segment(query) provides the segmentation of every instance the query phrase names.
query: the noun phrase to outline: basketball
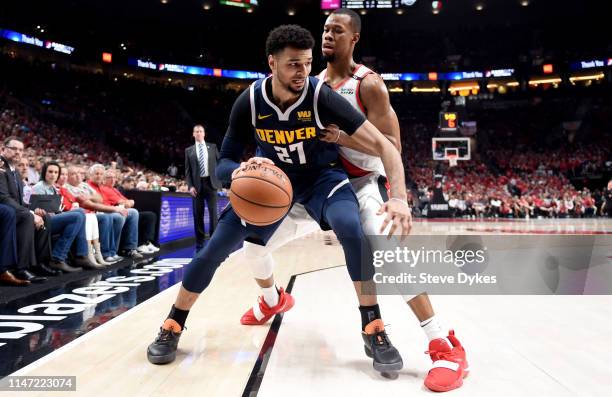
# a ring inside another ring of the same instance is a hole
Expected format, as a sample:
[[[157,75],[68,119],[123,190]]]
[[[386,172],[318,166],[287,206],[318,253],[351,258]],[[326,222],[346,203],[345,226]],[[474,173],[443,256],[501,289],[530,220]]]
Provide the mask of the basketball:
[[[229,196],[232,207],[240,218],[252,225],[263,226],[273,224],[285,216],[291,205],[293,193],[291,184],[286,174],[276,166],[269,164],[249,164],[245,170],[239,171],[233,180],[230,189]]]

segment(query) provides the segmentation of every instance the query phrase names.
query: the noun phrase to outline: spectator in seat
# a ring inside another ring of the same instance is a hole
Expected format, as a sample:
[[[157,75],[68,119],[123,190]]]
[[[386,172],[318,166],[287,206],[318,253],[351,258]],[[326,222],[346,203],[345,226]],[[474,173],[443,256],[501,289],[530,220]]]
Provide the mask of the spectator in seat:
[[[127,176],[129,177],[125,177],[121,183],[121,188],[119,189],[123,195],[126,191],[135,189],[135,181],[133,177]]]
[[[28,181],[28,185],[32,186],[40,180],[40,172],[42,167],[42,163],[41,159],[37,158],[34,156],[28,160],[24,158],[27,169],[25,170],[26,174],[25,177]]]
[[[95,164],[90,167],[88,172],[89,176],[88,184],[102,200],[102,204],[115,208],[119,208],[122,212],[115,212],[110,215],[119,221],[123,221],[121,229],[114,229],[119,232],[115,236],[119,236],[116,242],[119,249],[120,255],[129,257],[133,259],[139,259],[143,256],[137,251],[138,243],[138,229],[139,215],[138,211],[133,208],[128,208],[123,204],[117,203],[113,204],[114,201],[110,200],[109,196],[104,194],[102,187],[104,182],[105,168],[102,164]]]
[[[64,186],[70,194],[76,198],[79,205],[87,210],[96,211],[96,215],[100,230],[100,241],[103,260],[109,263],[115,263],[125,259],[117,254],[117,249],[122,227],[126,220],[119,217],[113,217],[112,214],[117,213],[124,217],[127,217],[127,210],[121,208],[104,205],[102,197],[81,178],[85,171],[78,167],[73,166],[68,167],[67,178],[67,182]]]
[[[597,207],[595,206],[595,202],[590,193],[586,193],[583,198],[582,203],[584,215],[585,217],[590,218],[595,216],[597,211]]]
[[[49,213],[49,223],[51,227],[51,234],[61,236],[52,245],[52,259],[50,263],[50,267],[67,272],[73,272],[78,271],[82,268],[99,270],[105,267],[88,259],[88,248],[85,231],[85,223],[86,219],[85,212],[79,208],[74,208],[69,211],[59,212],[56,214]],[[42,195],[60,195],[59,189],[55,185],[59,177],[60,171],[60,165],[56,162],[51,161],[44,164],[41,170],[41,180],[33,186],[32,190],[33,194]],[[68,255],[73,242],[75,243],[76,255],[72,262],[73,266],[68,265]]]
[[[495,217],[495,218],[499,217],[502,203],[502,201],[496,197],[490,197],[489,204],[490,202],[491,215]]]
[[[138,211],[139,215],[138,244],[137,252],[148,254],[158,252],[159,248],[154,245],[155,237],[155,233],[157,218],[156,214],[150,211]],[[115,188],[116,180],[116,172],[111,169],[107,169],[105,175],[104,185],[99,188],[106,204],[115,205],[122,205],[126,208],[137,211],[134,207],[135,203],[134,200],[127,199],[119,190]]]
[[[29,183],[28,178],[28,162],[26,158],[22,158],[19,162],[16,167],[19,174],[21,178],[23,187],[23,202],[29,205],[30,199],[32,192],[32,184]]]
[[[606,213],[608,217],[612,218],[612,178],[608,183],[606,188],[604,190],[602,195],[603,203],[600,212],[602,216],[606,216]]]
[[[24,152],[24,144],[20,139],[14,136],[9,136],[3,143],[0,159],[0,203],[11,207],[16,212],[17,254],[18,263],[14,275],[19,279],[34,282],[45,282],[47,279],[41,275],[58,275],[57,271],[47,266],[51,258],[50,237],[45,212],[41,210],[31,211],[23,201],[23,185],[19,174],[16,168],[20,161]],[[39,273],[41,276],[32,273]]]
[[[7,205],[0,204],[0,285],[17,286],[26,286],[31,284],[31,282],[17,277],[12,273],[17,267],[17,254],[16,231],[16,213],[14,209]]]
[[[88,208],[92,208],[96,205],[90,201],[81,197],[78,199],[69,192],[65,187],[68,177],[68,169],[65,167],[61,167],[59,177],[56,183],[59,193],[62,197],[62,206],[64,211],[69,211],[76,208],[83,208],[86,217],[85,224],[85,232],[88,248],[88,258],[91,262],[95,262],[104,266],[108,266],[112,263],[104,261],[103,257],[103,253],[100,242],[100,234],[105,235],[105,240],[109,242],[109,234],[112,230],[110,217],[101,217],[101,222],[98,222],[98,218],[94,211]]]

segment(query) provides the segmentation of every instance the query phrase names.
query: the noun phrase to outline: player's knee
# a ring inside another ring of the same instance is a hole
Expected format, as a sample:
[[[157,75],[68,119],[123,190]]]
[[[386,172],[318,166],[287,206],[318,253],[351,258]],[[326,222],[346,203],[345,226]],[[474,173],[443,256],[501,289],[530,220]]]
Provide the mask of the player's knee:
[[[257,244],[251,243],[244,241],[244,255],[247,260],[252,260],[264,258],[267,255],[269,255],[269,249],[265,246]]]
[[[265,280],[272,277],[273,273],[274,265],[274,261],[271,254],[267,254],[262,257],[251,258],[250,261],[253,277],[261,280]]]
[[[274,262],[272,256],[268,247],[246,242],[244,244],[244,257],[251,267],[254,278],[265,280],[272,276],[273,272]]]
[[[191,292],[200,293],[209,285],[220,262],[215,262],[208,260],[208,258],[200,256],[196,256],[192,260],[185,272],[183,283],[184,288]]]

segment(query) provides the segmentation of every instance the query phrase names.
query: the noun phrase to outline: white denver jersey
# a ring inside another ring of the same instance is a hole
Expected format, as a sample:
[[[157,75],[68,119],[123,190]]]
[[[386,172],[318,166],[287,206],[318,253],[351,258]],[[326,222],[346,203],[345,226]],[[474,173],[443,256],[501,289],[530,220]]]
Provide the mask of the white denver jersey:
[[[357,177],[366,175],[372,172],[375,172],[386,177],[382,160],[378,157],[367,154],[342,146],[339,147],[341,161],[343,165],[350,177]],[[369,74],[375,72],[363,65],[357,65],[354,70],[352,76],[348,77],[332,88],[350,102],[352,106],[368,117],[360,99],[360,85],[363,78]],[[325,81],[327,74],[327,69],[324,69],[318,76],[319,79]]]

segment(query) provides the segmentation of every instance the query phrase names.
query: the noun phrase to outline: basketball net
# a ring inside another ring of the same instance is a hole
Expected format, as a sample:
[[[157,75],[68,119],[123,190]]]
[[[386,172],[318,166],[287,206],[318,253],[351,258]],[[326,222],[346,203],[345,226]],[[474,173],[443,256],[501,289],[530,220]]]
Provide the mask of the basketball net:
[[[458,156],[453,154],[449,154],[448,153],[447,158],[449,162],[449,166],[451,167],[453,167],[457,166]]]

